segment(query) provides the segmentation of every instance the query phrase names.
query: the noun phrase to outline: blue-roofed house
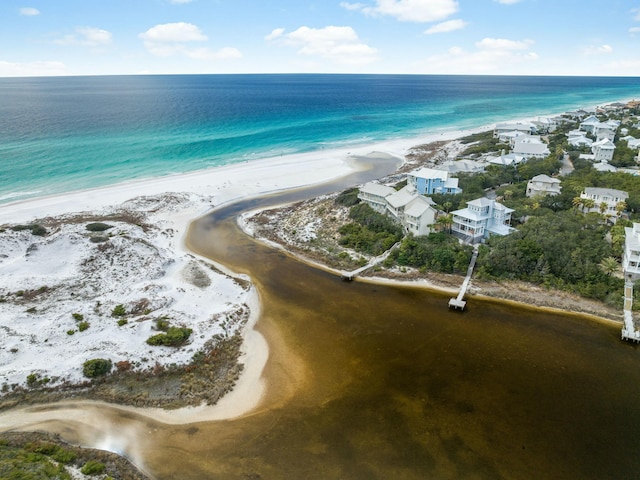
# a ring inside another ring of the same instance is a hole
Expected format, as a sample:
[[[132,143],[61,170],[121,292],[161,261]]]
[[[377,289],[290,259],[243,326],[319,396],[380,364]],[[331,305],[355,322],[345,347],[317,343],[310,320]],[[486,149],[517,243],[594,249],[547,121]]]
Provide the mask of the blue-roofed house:
[[[458,185],[458,179],[452,177],[448,171],[426,168],[422,168],[412,172],[407,175],[407,184],[413,186],[419,194],[426,195],[431,195],[435,193],[446,194],[458,194],[463,191]]]

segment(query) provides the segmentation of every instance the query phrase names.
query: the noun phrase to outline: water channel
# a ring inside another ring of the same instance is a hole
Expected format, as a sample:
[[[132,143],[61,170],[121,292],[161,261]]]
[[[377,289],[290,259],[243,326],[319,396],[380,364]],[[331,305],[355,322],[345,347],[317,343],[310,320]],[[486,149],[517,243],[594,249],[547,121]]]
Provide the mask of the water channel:
[[[101,415],[110,422],[137,427],[140,442],[137,446],[146,470],[158,479],[509,479],[555,478],[610,479],[640,478],[640,353],[635,346],[619,341],[619,326],[575,315],[561,315],[471,298],[465,314],[447,310],[448,296],[426,289],[341,281],[339,277],[307,265],[246,236],[235,223],[237,213],[271,202],[283,202],[356,183],[352,177],[343,183],[267,199],[245,201],[213,212],[193,223],[188,242],[191,248],[251,277],[261,298],[262,314],[257,327],[270,344],[270,356],[265,369],[267,394],[257,410],[239,419],[183,425],[165,425],[102,408]],[[76,435],[71,421],[55,428],[71,438]]]

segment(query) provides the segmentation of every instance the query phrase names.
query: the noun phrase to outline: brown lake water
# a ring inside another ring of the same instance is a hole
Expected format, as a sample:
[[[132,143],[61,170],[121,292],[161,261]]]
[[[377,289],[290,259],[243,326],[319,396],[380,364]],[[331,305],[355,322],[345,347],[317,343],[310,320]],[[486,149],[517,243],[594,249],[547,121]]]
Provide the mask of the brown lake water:
[[[257,327],[267,338],[271,350],[265,373],[268,384],[266,398],[258,410],[240,419],[175,426],[158,424],[129,414],[102,413],[109,420],[145,433],[137,448],[147,470],[159,479],[640,479],[640,351],[633,345],[620,342],[619,326],[578,316],[555,314],[470,298],[465,314],[447,310],[448,295],[417,288],[347,282],[258,243],[241,232],[234,222],[235,213],[259,206],[263,200],[253,200],[219,210],[193,223],[189,243],[192,248],[240,272],[249,273],[259,292],[263,311]],[[72,423],[58,429],[73,439]]]

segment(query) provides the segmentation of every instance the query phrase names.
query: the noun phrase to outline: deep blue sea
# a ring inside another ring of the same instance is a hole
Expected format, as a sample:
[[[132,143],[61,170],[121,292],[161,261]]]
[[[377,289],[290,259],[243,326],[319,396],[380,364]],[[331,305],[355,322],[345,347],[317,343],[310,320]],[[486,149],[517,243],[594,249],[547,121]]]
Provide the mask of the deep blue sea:
[[[0,78],[0,203],[117,183],[130,179],[152,177],[272,156],[417,136],[441,131],[477,127],[500,121],[590,107],[618,100],[640,98],[640,78],[569,77],[358,75],[282,75],[210,75]]]

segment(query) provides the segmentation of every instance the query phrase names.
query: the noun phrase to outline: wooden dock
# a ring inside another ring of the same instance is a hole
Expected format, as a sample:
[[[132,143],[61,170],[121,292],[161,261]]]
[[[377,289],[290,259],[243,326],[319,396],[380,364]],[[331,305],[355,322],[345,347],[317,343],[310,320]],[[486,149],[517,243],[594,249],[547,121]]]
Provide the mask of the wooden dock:
[[[470,283],[473,272],[477,258],[478,254],[478,246],[474,246],[474,250],[467,272],[466,276],[462,284],[459,292],[457,297],[449,299],[449,308],[453,308],[463,310],[466,306],[466,302],[464,298],[467,289]]]

